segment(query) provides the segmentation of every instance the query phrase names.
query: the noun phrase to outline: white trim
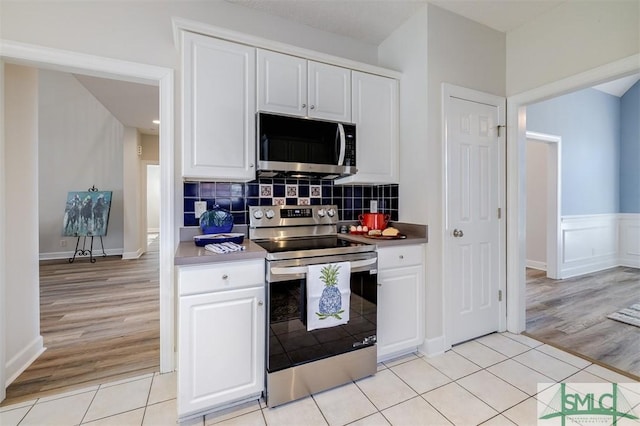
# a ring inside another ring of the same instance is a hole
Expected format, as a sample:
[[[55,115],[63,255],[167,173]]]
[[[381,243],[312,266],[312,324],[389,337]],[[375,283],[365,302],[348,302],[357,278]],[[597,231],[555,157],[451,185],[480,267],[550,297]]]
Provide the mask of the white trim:
[[[562,168],[561,156],[562,148],[560,136],[530,131],[526,131],[526,138],[537,141],[547,143],[549,148],[548,159],[547,192],[548,199],[547,212],[546,247],[547,256],[544,268],[529,266],[536,269],[546,270],[548,278],[556,279],[560,279],[560,274],[561,254],[559,248],[561,241],[560,223],[561,213],[562,188],[561,184]]]
[[[547,264],[544,262],[537,261],[533,260],[527,260],[526,263],[526,267],[532,269],[534,269],[547,272]]]
[[[174,17],[172,21],[174,39],[174,43],[177,49],[181,47],[180,34],[181,31],[187,31],[217,38],[262,49],[270,50],[319,62],[392,78],[397,79],[401,79],[402,73],[397,71],[384,68],[335,56],[275,41],[262,38],[184,18]]]
[[[6,217],[5,208],[1,208],[0,211],[0,346],[3,350],[0,350],[0,403],[6,399],[6,386],[1,385],[7,383],[5,363],[6,356],[5,352],[6,342],[6,333],[5,331],[7,322],[5,305],[6,295],[6,263],[5,259],[6,229]],[[6,207],[5,180],[5,134],[4,117],[5,113],[4,108],[4,60],[0,56],[0,130],[0,164],[0,204]]]
[[[73,250],[69,251],[56,252],[40,253],[39,256],[39,260],[46,260],[65,259],[72,258],[74,254]],[[123,255],[123,248],[116,248],[112,249],[105,249],[106,256],[118,256]],[[93,258],[99,259],[103,257],[101,248],[98,242],[98,245],[94,244],[93,251]],[[89,255],[76,255],[76,260],[80,261],[83,259],[89,259]]]
[[[131,260],[140,258],[144,253],[144,251],[142,248],[138,248],[135,252],[123,252],[122,255],[122,259],[125,260]]]
[[[443,242],[442,271],[444,288],[442,295],[444,333],[443,350],[451,349],[450,335],[453,326],[451,313],[448,308],[451,297],[451,286],[447,284],[449,280],[447,263],[450,240],[446,234],[449,227],[447,210],[448,206],[448,193],[447,140],[447,122],[449,107],[448,99],[453,97],[486,104],[498,108],[498,123],[505,123],[505,98],[471,89],[457,86],[447,83],[442,83],[442,143],[444,148],[442,152],[442,209],[443,225],[441,231],[441,237]],[[506,221],[501,218],[499,228],[499,246],[498,250],[499,264],[498,278],[499,277],[498,289],[504,293],[506,288],[506,254],[505,250],[506,244]],[[505,167],[501,167],[499,172],[498,193],[498,206],[506,206],[504,186],[506,175]],[[499,304],[499,314],[498,331],[505,331],[507,324],[506,297]],[[501,148],[499,152],[499,164],[505,164],[506,137],[505,132],[497,138]]]
[[[524,174],[525,168],[524,164],[526,141],[526,105],[578,90],[636,73],[640,70],[640,53],[631,56],[520,94],[509,96],[507,100],[507,139],[511,149],[507,150],[507,292],[507,330],[517,335],[526,329],[525,271],[526,261],[525,234],[525,198],[526,190],[524,186],[525,178]]]
[[[419,352],[429,358],[441,355],[447,350],[451,348],[451,346],[447,346],[445,340],[445,336],[437,336],[439,337],[429,339],[425,339],[423,345],[419,348]]]
[[[159,233],[161,228],[148,228],[148,212],[147,208],[148,200],[148,165],[159,165],[159,162],[154,160],[140,160],[141,167],[140,168],[140,174],[139,178],[141,190],[141,210],[140,239],[142,247],[142,253],[146,252],[148,248],[148,233]]]
[[[39,335],[28,345],[11,359],[7,363],[5,367],[6,372],[9,376],[4,383],[6,388],[47,349],[43,345],[43,337]]]
[[[35,67],[58,70],[126,81],[159,85],[160,121],[159,136],[161,173],[161,211],[160,224],[161,232],[159,265],[160,271],[160,372],[169,372],[175,370],[174,333],[175,308],[174,303],[173,255],[176,246],[175,231],[177,229],[174,217],[174,194],[175,190],[174,169],[174,75],[173,69],[56,49],[0,39],[0,58],[8,62],[23,64]]]
[[[640,214],[594,214],[592,215],[575,215],[562,217],[561,224],[562,237],[560,247],[562,261],[560,269],[560,279],[568,278],[620,266],[640,267]]]

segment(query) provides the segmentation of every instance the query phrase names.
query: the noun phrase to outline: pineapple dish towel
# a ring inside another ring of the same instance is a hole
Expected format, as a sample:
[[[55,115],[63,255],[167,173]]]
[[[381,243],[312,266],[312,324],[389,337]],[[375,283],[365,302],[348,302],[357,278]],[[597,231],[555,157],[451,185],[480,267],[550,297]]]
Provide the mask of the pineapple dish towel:
[[[349,319],[350,289],[350,262],[342,262],[329,264],[309,265],[307,276],[307,331],[322,328],[327,328],[348,323]]]

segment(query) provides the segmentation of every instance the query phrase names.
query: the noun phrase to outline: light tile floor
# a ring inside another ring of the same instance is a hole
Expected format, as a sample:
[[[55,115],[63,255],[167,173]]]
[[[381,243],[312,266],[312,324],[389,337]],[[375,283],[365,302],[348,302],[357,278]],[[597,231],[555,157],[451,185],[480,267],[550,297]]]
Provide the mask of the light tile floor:
[[[187,422],[188,426],[235,425],[303,426],[324,425],[486,425],[536,425],[537,384],[559,382],[612,382],[625,383],[634,382],[630,378],[524,336],[507,333],[496,333],[456,346],[450,351],[438,357],[428,358],[412,354],[380,364],[377,375],[274,408],[267,408],[262,400],[249,403]],[[0,426],[26,425],[146,425],[159,426],[176,424],[176,373],[148,375],[21,403],[0,408]]]

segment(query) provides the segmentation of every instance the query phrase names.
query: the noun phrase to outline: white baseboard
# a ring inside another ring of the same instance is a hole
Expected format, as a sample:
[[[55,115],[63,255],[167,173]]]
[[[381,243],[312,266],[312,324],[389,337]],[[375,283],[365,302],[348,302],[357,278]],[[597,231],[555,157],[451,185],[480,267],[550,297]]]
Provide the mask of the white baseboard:
[[[547,269],[547,267],[546,262],[543,262],[531,260],[527,260],[526,263],[526,267],[529,268],[544,271],[548,270]]]
[[[39,253],[39,260],[48,260],[65,259],[72,258],[74,254],[74,251],[66,251],[60,252]],[[109,256],[117,256],[123,254],[123,248],[117,249],[105,249],[105,253]],[[94,258],[98,258],[102,257],[102,250],[94,248],[93,252]],[[88,256],[84,256],[76,255],[77,260],[90,257]]]
[[[28,345],[24,349],[7,361],[5,368],[7,379],[5,384],[5,388],[7,387],[25,370],[46,350],[43,345],[43,336],[38,336]]]
[[[123,260],[127,260],[138,259],[144,252],[142,248],[139,248],[137,251],[133,252],[128,252],[122,253],[122,258]]]
[[[428,357],[434,357],[443,354],[446,350],[451,349],[446,347],[445,342],[444,336],[440,336],[435,338],[429,339],[425,339],[424,343],[419,348],[419,352]]]

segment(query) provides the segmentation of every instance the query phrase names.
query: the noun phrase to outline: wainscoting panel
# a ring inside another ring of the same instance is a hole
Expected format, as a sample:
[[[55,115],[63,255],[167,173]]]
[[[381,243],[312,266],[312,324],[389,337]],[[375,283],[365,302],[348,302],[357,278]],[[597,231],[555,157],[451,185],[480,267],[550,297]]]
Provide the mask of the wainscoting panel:
[[[618,214],[605,214],[601,215],[571,216],[562,217],[561,222],[561,277],[566,278],[602,270],[619,265],[619,244],[618,225],[619,219]]]
[[[640,214],[619,214],[619,263],[621,266],[636,267],[640,268]]]

